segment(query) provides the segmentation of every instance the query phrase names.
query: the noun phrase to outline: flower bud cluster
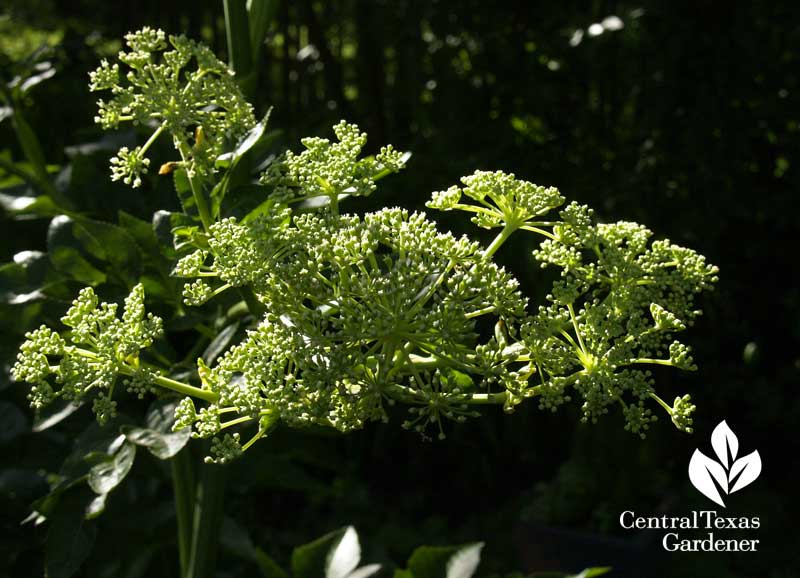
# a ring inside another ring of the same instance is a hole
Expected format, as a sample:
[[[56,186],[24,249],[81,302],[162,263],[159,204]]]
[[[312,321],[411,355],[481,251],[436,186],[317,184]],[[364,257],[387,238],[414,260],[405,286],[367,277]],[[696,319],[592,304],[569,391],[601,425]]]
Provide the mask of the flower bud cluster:
[[[265,226],[261,220],[242,224],[232,219],[222,220],[210,229],[208,268],[229,284],[247,283],[269,312],[264,321],[241,343],[228,351],[211,371],[206,383],[220,396],[220,405],[236,407],[239,414],[256,415],[271,408],[278,412],[282,421],[292,425],[323,424],[345,431],[362,427],[366,421],[386,419],[385,403],[407,397],[428,424],[443,418],[461,421],[473,412],[462,410],[464,394],[481,389],[484,378],[480,373],[459,386],[442,377],[442,369],[450,366],[473,372],[477,332],[474,318],[487,312],[510,321],[523,315],[526,303],[514,278],[481,255],[479,244],[438,231],[424,214],[386,208],[362,217],[303,214],[280,220],[278,226]],[[194,270],[199,257],[186,257],[181,266],[183,274]],[[426,367],[411,360],[434,355],[437,361]],[[439,393],[435,396],[424,394],[432,387]]]
[[[45,326],[27,334],[12,371],[14,378],[33,385],[29,398],[34,409],[40,409],[58,398],[77,401],[94,395],[93,408],[100,422],[105,422],[116,414],[116,402],[111,398],[120,375],[126,387],[141,397],[146,392],[151,391],[157,374],[139,366],[139,351],[148,347],[162,334],[162,320],[144,310],[144,291],[141,284],[136,286],[125,300],[122,318],[117,317],[117,305],[113,303],[100,303],[92,288],[84,288],[61,320],[69,329],[64,337]]]
[[[561,205],[564,199],[556,188],[539,186],[529,182],[516,179],[514,175],[498,171],[477,171],[471,175],[462,178],[463,188],[454,186],[444,191],[434,193],[431,200],[427,203],[428,207],[443,210],[460,209],[475,213],[472,220],[479,226],[485,228],[500,227],[508,223],[518,226],[532,219],[545,215],[552,209]],[[460,205],[462,194],[477,202],[478,205]]]
[[[102,61],[100,67],[90,74],[90,90],[112,93],[109,98],[99,100],[96,121],[106,129],[114,129],[125,121],[141,126],[158,126],[156,137],[164,129],[171,135],[176,147],[184,158],[181,163],[190,176],[210,177],[216,171],[215,162],[226,146],[244,136],[255,124],[252,108],[242,95],[229,69],[205,46],[181,36],[166,36],[163,31],[146,27],[126,36],[127,49],[119,53],[119,61],[127,68],[127,72],[122,71],[119,64]],[[135,188],[140,186],[151,162],[144,156],[154,139],[132,151],[124,146],[111,161],[111,177]]]
[[[520,328],[520,342],[528,353],[520,358],[529,360],[530,388],[540,400],[540,407],[553,410],[568,399],[570,389],[582,400],[583,420],[593,422],[617,405],[622,405],[628,431],[643,435],[655,417],[643,406],[646,399],[656,396],[651,372],[641,369],[648,364],[667,365],[686,370],[696,369],[687,346],[673,339],[673,334],[684,330],[700,312],[694,307],[694,296],[712,287],[717,278],[717,268],[707,264],[702,255],[666,241],[651,241],[652,232],[637,223],[625,222],[595,224],[591,209],[571,202],[560,213],[560,221],[532,222],[530,217],[543,214],[564,201],[555,189],[539,187],[500,172],[479,172],[463,179],[464,189],[454,187],[434,195],[429,205],[443,210],[458,209],[474,213],[479,226],[523,228],[546,237],[533,254],[542,267],[556,267],[562,272],[546,299],[552,303],[527,316]],[[694,407],[687,399],[668,411],[676,426],[688,432]],[[460,204],[462,195],[475,200],[482,206]]]
[[[301,139],[306,150],[298,154],[291,151],[286,152],[283,161],[265,174],[262,180],[276,185],[279,191],[288,198],[302,198],[329,197],[335,203],[340,195],[368,196],[376,189],[375,180],[381,176],[398,171],[404,167],[406,157],[390,145],[382,147],[379,153],[373,157],[359,158],[367,139],[366,133],[361,132],[357,125],[342,121],[333,127],[338,142],[333,143],[324,138],[312,137]]]
[[[341,198],[371,195],[379,178],[403,168],[406,157],[388,145],[373,157],[360,158],[367,136],[355,125],[342,121],[333,128],[337,140],[304,138],[302,153],[287,152],[261,176],[274,192],[259,217],[238,219],[204,211],[202,233],[175,244],[182,256],[173,273],[187,280],[183,293],[186,305],[202,305],[232,287],[240,288],[258,321],[210,367],[197,360],[198,386],[177,382],[139,357],[163,332],[161,319],[145,311],[143,286],[138,284],[125,300],[121,317],[116,303],[101,303],[91,288],[83,289],[63,318],[63,336],[44,326],[27,334],[13,369],[14,378],[31,383],[30,403],[37,410],[57,398],[80,400],[90,396],[99,421],[108,421],[116,413],[115,388],[120,385],[139,398],[162,387],[184,395],[175,411],[175,429],[191,428],[193,438],[212,438],[210,461],[223,464],[238,456],[280,421],[293,426],[324,425],[346,432],[389,417],[389,407],[401,402],[410,408],[405,428],[444,437],[443,421],[461,422],[476,415],[474,405],[498,404],[508,412],[527,399],[537,398],[542,409],[553,410],[574,398],[580,402],[583,422],[593,422],[620,406],[629,432],[643,436],[656,418],[645,402],[656,400],[680,430],[690,431],[694,406],[686,394],[669,406],[656,395],[651,364],[695,370],[688,347],[673,338],[699,315],[694,298],[717,282],[717,269],[696,252],[653,237],[647,228],[632,222],[596,223],[591,208],[571,202],[556,215],[548,215],[565,202],[559,190],[524,181],[504,172],[478,171],[432,197],[429,208],[467,211],[480,228],[503,228],[489,247],[439,231],[426,214],[391,207],[359,216],[338,212]],[[97,122],[110,129],[125,121],[158,127],[143,147],[121,149],[111,162],[112,178],[139,187],[150,163],[145,153],[161,132],[169,132],[183,160],[172,164],[185,170],[194,193],[196,177],[213,187],[220,154],[255,125],[251,106],[243,98],[229,69],[206,47],[185,38],[146,28],[128,35],[117,65],[104,61],[90,76],[92,90],[110,92],[110,98],[100,101]],[[491,259],[511,234],[520,230],[545,237],[532,256],[544,268],[556,268],[560,273],[542,304],[530,309],[516,279]],[[257,433],[244,444],[237,428],[243,423],[257,424]],[[204,196],[193,195],[199,213]],[[494,327],[494,336],[482,337],[486,327]]]
[[[697,408],[691,401],[691,395],[687,394],[681,397],[676,397],[674,401],[671,413],[671,417],[674,424],[677,428],[688,433],[692,433],[692,428],[693,420],[692,415]]]

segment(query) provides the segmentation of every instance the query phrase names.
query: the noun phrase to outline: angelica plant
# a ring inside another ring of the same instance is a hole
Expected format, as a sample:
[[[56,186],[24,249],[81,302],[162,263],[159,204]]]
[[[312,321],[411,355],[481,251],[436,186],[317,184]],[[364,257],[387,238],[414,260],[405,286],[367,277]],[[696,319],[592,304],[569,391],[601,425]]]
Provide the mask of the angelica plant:
[[[223,464],[244,452],[280,422],[294,428],[314,424],[348,432],[372,421],[388,421],[391,405],[407,408],[402,427],[444,439],[448,421],[461,423],[478,415],[478,406],[499,405],[509,412],[528,399],[550,411],[575,398],[581,405],[584,421],[592,422],[617,407],[628,430],[643,436],[657,417],[652,408],[661,407],[679,430],[691,432],[693,405],[688,395],[658,395],[650,366],[695,370],[689,347],[675,338],[701,314],[694,299],[717,281],[717,269],[692,250],[656,238],[646,227],[630,222],[598,223],[589,207],[566,201],[556,188],[539,186],[502,172],[476,172],[428,201],[429,209],[467,212],[478,227],[499,230],[489,245],[441,231],[428,215],[393,206],[361,215],[341,212],[343,199],[373,194],[378,179],[402,169],[408,157],[386,145],[373,157],[361,155],[367,136],[345,120],[333,127],[335,139],[303,138],[301,152],[287,151],[262,171],[257,208],[242,216],[227,207],[225,194],[238,158],[264,132],[227,69],[207,48],[190,40],[147,28],[126,37],[128,48],[114,65],[104,61],[91,76],[91,89],[110,92],[110,98],[99,101],[97,122],[109,130],[126,121],[153,128],[144,146],[121,150],[111,161],[111,176],[138,188],[149,168],[148,150],[161,135],[170,135],[178,157],[159,171],[173,176],[187,215],[174,230],[174,275],[184,281],[182,300],[187,308],[212,306],[216,300],[241,301],[253,320],[242,340],[228,347],[212,364],[198,358],[192,375],[180,378],[151,346],[165,335],[161,318],[146,311],[143,284],[134,286],[119,316],[115,302],[101,302],[91,287],[83,290],[62,319],[64,327],[43,327],[28,334],[12,372],[16,379],[31,383],[30,404],[38,410],[56,399],[90,400],[100,423],[113,418],[119,395],[176,395],[175,429],[191,428],[192,437],[212,439],[208,460]],[[492,259],[512,235],[535,235],[540,241],[530,263],[561,272],[542,303],[531,303],[512,274]],[[495,330],[487,337],[478,322]]]
[[[122,123],[128,122],[155,128],[145,144],[132,150],[123,146],[111,161],[111,178],[138,188],[149,169],[148,150],[163,133],[170,134],[181,160],[163,165],[159,172],[163,174],[178,169],[184,171],[192,192],[192,200],[204,226],[210,225],[214,217],[213,207],[205,198],[218,170],[215,162],[231,143],[235,143],[256,125],[252,107],[244,98],[236,85],[232,71],[214,55],[208,47],[182,36],[168,36],[162,31],[146,27],[125,37],[128,49],[119,53],[120,63],[111,64],[105,59],[99,68],[90,74],[91,91],[110,92],[110,98],[98,100],[98,113],[94,120],[105,129],[115,129]]]

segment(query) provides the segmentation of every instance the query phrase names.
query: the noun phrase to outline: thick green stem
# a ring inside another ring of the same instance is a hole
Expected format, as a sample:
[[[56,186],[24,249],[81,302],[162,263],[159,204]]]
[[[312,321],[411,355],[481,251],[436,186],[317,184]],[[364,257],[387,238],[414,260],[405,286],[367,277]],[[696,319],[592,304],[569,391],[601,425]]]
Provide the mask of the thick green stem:
[[[384,391],[389,397],[400,401],[413,403],[423,401],[423,397],[415,390],[409,387],[396,384],[388,384],[384,386]]]
[[[169,390],[189,396],[201,399],[210,403],[216,403],[220,396],[214,392],[196,387],[158,374],[154,379],[154,384]],[[82,348],[72,347],[71,351],[89,359],[97,359],[98,357],[96,353]],[[127,376],[132,376],[136,374],[136,368],[129,365],[126,363],[122,363],[119,369],[120,373]]]
[[[210,228],[212,221],[208,205],[206,201],[201,183],[198,183],[196,177],[187,175],[194,200],[197,207],[198,213],[203,226],[206,231]],[[180,140],[177,144],[183,162],[188,168],[188,160],[191,156],[191,150],[189,144]]]
[[[211,391],[195,387],[172,379],[164,376],[155,376],[154,383],[159,386],[184,395],[201,399],[210,403],[214,403],[218,401],[219,395]],[[135,374],[135,370],[124,364],[119,372],[129,376]]]
[[[236,418],[228,422],[222,423],[220,426],[220,430],[221,430],[250,421],[255,418],[249,416],[241,416],[243,417]]]
[[[185,447],[171,459],[171,466],[176,515],[181,574],[181,578],[189,578],[188,571],[189,559],[191,552],[192,538],[193,508],[196,488],[191,460],[191,454],[188,447]]]
[[[500,392],[496,393],[478,393],[453,396],[453,402],[458,403],[472,405],[499,405],[504,403],[507,396],[507,392]],[[418,403],[426,400],[425,396],[419,392],[409,387],[397,384],[388,384],[385,388],[385,392],[396,399],[413,403]]]
[[[581,351],[586,355],[587,351],[580,332],[579,329],[576,316],[572,304],[567,305],[569,311],[573,326]]]
[[[462,396],[454,397],[454,401],[470,405],[494,405],[503,404],[506,400],[507,396],[507,392],[501,392],[497,393],[481,393],[469,394]]]
[[[497,308],[493,305],[465,314],[465,318],[471,319],[494,312]]]
[[[140,153],[143,156],[164,131],[166,127],[166,121],[157,128],[142,147]]]
[[[330,207],[331,215],[335,217],[339,217],[338,198],[339,195],[337,191],[336,193],[329,196],[330,202]]]
[[[667,359],[641,358],[635,358],[637,359],[632,359],[625,365],[636,364],[650,364],[668,366],[674,366],[674,364],[671,360]]]
[[[212,578],[214,574],[219,533],[222,520],[222,516],[226,468],[212,464],[203,464],[202,469],[202,478],[197,487],[193,524],[192,541],[186,578]]]
[[[533,226],[529,225],[525,225],[519,228],[524,230],[537,233],[553,240],[556,240],[556,238],[553,234],[538,227]]]
[[[514,232],[518,229],[518,225],[515,223],[507,222],[501,231],[483,253],[485,259],[490,258]]]
[[[253,52],[251,43],[249,19],[245,0],[223,0],[223,5],[226,29],[227,44],[229,56],[229,65],[234,70],[238,84],[248,100],[252,100],[255,90],[256,81],[253,65]]]
[[[215,403],[219,400],[219,395],[211,391],[202,389],[179,382],[162,376],[159,376],[154,379],[155,384],[165,388],[185,395],[202,399],[210,403]]]
[[[488,208],[476,206],[475,205],[458,203],[458,204],[453,205],[453,209],[457,209],[463,211],[484,214],[491,217],[495,217],[497,215],[497,211]]]
[[[424,357],[414,354],[410,354],[407,358],[408,362],[418,369],[434,369],[445,365],[442,360],[434,356]]]
[[[650,393],[649,396],[662,406],[667,412],[671,417],[673,414],[673,408],[666,403],[660,397],[654,393]]]

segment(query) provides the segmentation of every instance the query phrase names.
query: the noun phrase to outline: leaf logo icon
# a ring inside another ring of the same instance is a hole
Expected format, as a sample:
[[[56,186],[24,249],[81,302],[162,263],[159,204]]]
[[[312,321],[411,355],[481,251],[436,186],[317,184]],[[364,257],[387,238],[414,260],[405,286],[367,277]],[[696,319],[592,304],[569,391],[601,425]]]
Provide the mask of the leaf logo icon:
[[[762,465],[760,456],[757,450],[747,455],[737,459],[739,447],[739,442],[737,437],[724,420],[712,432],[711,443],[719,462],[703,454],[700,450],[695,450],[689,465],[689,477],[692,484],[705,496],[720,506],[726,507],[722,497],[742,489],[757,479],[761,471]]]

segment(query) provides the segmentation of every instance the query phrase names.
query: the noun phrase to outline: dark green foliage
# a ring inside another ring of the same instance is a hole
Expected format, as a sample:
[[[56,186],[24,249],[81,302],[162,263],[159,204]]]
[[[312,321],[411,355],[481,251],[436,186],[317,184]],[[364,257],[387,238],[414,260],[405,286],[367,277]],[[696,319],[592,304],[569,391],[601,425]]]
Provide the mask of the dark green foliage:
[[[796,382],[800,314],[794,251],[798,173],[797,6],[793,3],[700,3],[583,5],[508,3],[311,2],[254,4],[275,10],[263,44],[251,37],[251,48],[261,59],[255,96],[257,118],[275,105],[271,126],[282,128],[268,150],[277,152],[345,117],[367,129],[374,144],[390,142],[415,153],[408,171],[381,184],[382,194],[364,200],[367,211],[388,202],[412,209],[475,168],[497,167],[539,182],[558,183],[565,195],[594,206],[601,221],[614,217],[640,221],[679,244],[695,247],[721,268],[722,283],[692,333],[700,371],[690,375],[653,374],[665,391],[692,391],[697,436],[680,437],[661,424],[643,442],[620,435],[613,420],[589,427],[564,427],[578,411],[550,417],[523,405],[513,417],[493,417],[450,430],[445,448],[376,425],[342,440],[311,430],[298,438],[276,430],[266,449],[253,448],[247,468],[237,470],[229,490],[232,514],[263,549],[287,568],[291,548],[346,522],[358,526],[375,552],[364,559],[401,561],[420,543],[449,544],[485,540],[486,574],[518,568],[570,568],[614,562],[614,576],[640,576],[645,563],[650,575],[792,576],[793,551],[782,546],[793,512],[792,480],[769,467],[796,453],[797,406],[789,395]],[[180,282],[162,275],[174,257],[170,230],[181,219],[159,212],[155,231],[150,225],[156,210],[180,211],[170,179],[150,175],[136,193],[107,181],[107,158],[121,147],[142,144],[148,136],[130,131],[104,140],[92,125],[94,102],[85,92],[86,73],[119,49],[113,39],[146,24],[209,40],[220,55],[226,46],[223,10],[219,2],[58,3],[34,0],[11,3],[14,41],[35,48],[44,36],[57,48],[36,58],[52,65],[35,72],[22,52],[2,61],[4,82],[56,73],[29,87],[22,99],[23,129],[15,131],[9,116],[0,123],[0,170],[4,219],[3,267],[0,271],[0,351],[8,368],[24,333],[44,323],[56,324],[81,286],[92,278],[102,299],[120,302],[132,287],[128,271],[141,267],[145,290],[176,345],[157,349],[188,376],[217,333],[246,320],[248,314],[219,307],[227,316],[220,327],[202,312],[167,313],[180,301]],[[656,559],[652,552],[605,550],[608,560],[573,537],[558,537],[565,549],[541,553],[519,521],[586,531],[589,541],[620,532],[615,516],[629,508],[676,512],[705,507],[685,480],[688,456],[722,417],[742,425],[737,429],[764,454],[765,472],[738,505],[769,522],[762,533],[771,550],[759,556]],[[10,404],[12,440],[2,442],[0,575],[40,575],[46,526],[19,525],[33,500],[46,494],[74,438],[92,421],[89,407],[60,406],[34,420],[26,411],[25,389],[0,376],[0,395]],[[109,512],[89,523],[101,526],[85,575],[174,576],[176,546],[168,474],[139,446],[136,465],[108,500]],[[137,266],[123,243],[119,256],[99,251],[89,236],[73,234],[80,219],[117,223],[133,237],[145,257]],[[70,216],[67,256],[85,261],[83,280],[52,264],[45,243],[49,221],[60,213]],[[534,243],[513,239],[497,259],[513,268],[527,294],[544,296],[552,279],[548,270],[517,267]],[[26,124],[37,136],[54,189],[41,181],[34,148],[19,140]],[[266,210],[237,182],[224,197],[242,202],[236,217]],[[255,575],[257,566],[224,550],[222,564],[234,575]],[[625,27],[591,37],[586,30],[614,11]],[[166,146],[154,145],[152,170],[173,159]],[[132,403],[121,409],[143,425],[145,405]],[[201,322],[210,328],[209,337],[189,338],[186,328]],[[444,228],[473,233],[449,213]],[[12,425],[16,423],[49,428],[35,436]],[[64,33],[34,35],[24,23]],[[133,269],[113,271],[108,259],[135,265]],[[569,44],[577,28],[584,32],[578,46]]]

